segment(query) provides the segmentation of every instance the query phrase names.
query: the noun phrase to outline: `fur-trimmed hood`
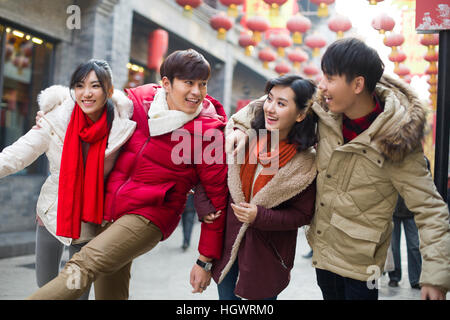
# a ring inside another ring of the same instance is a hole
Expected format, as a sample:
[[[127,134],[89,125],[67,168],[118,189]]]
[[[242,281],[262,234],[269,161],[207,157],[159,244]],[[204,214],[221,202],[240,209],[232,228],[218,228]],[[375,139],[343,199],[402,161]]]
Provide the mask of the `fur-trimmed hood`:
[[[384,102],[384,112],[380,114],[368,130],[367,130],[374,148],[380,152],[385,158],[394,162],[402,161],[407,155],[419,146],[425,135],[425,131],[427,108],[425,104],[421,101],[408,84],[402,81],[385,74],[380,80],[376,87],[375,91],[380,100]],[[335,120],[340,120],[342,115],[337,115],[328,111],[325,101],[320,91],[312,108],[321,118],[327,122],[326,118],[330,116]]]

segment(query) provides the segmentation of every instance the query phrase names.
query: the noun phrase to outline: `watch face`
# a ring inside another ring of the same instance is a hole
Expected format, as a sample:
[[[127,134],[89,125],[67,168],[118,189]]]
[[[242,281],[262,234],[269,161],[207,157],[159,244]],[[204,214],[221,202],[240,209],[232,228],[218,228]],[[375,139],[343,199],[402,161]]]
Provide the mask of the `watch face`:
[[[205,267],[203,268],[207,271],[210,271],[212,267],[212,263],[205,263]]]

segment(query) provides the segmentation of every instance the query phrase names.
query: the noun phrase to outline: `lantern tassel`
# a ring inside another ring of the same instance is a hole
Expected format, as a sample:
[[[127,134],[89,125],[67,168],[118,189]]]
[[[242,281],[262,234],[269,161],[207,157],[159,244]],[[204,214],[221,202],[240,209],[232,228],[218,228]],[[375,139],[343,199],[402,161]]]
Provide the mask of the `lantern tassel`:
[[[321,17],[327,17],[328,15],[328,6],[324,3],[320,3],[318,10],[318,16]]]
[[[294,32],[293,37],[293,42],[296,44],[302,44],[303,42],[303,37],[301,33],[299,32]]]

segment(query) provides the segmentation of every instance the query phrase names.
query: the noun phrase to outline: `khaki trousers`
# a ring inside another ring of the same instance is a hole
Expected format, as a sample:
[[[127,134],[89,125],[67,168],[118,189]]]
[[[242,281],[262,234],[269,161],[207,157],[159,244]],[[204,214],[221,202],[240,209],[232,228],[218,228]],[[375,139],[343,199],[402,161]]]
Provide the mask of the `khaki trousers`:
[[[137,257],[149,251],[157,245],[162,238],[162,233],[154,224],[144,217],[132,214],[128,214],[121,217],[113,223],[86,245],[67,262],[64,268],[57,277],[35,292],[29,299],[38,300],[75,300],[95,281],[96,298],[103,299],[127,299],[129,283],[131,262]]]

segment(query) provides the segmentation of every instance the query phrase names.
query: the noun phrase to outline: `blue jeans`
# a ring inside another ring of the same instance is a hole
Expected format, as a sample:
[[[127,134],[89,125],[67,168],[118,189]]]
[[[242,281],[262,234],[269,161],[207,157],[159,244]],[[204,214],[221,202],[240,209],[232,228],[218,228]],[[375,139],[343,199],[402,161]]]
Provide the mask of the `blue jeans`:
[[[402,276],[400,247],[401,231],[401,225],[403,222],[407,247],[408,274],[409,280],[411,286],[417,285],[419,282],[421,271],[422,261],[419,249],[419,239],[418,230],[414,220],[414,218],[398,218],[394,216],[393,218],[394,224],[394,229],[392,235],[391,245],[394,259],[395,270],[389,273],[390,280],[400,281]]]
[[[219,300],[243,300],[234,294],[235,287],[239,272],[238,264],[238,260],[237,258],[229,271],[223,280],[219,285],[218,283],[218,288]],[[263,299],[261,300],[277,300],[277,296]]]
[[[189,194],[187,200],[185,209],[181,216],[183,233],[183,245],[189,246],[193,227],[195,219],[196,213],[194,205],[193,196],[192,194]]]
[[[323,298],[325,300],[378,300],[378,289],[375,288],[371,289],[368,287],[367,282],[344,277],[329,271],[316,268],[317,282],[322,292]]]

